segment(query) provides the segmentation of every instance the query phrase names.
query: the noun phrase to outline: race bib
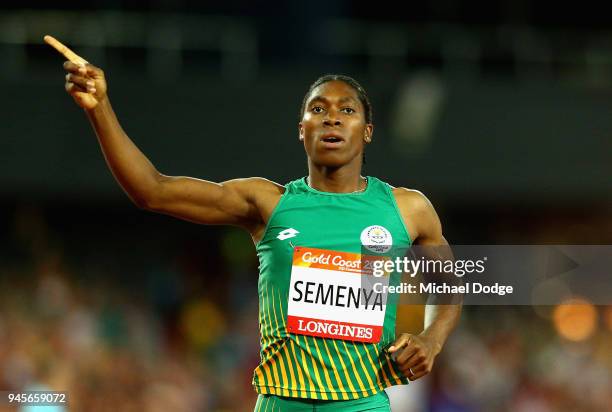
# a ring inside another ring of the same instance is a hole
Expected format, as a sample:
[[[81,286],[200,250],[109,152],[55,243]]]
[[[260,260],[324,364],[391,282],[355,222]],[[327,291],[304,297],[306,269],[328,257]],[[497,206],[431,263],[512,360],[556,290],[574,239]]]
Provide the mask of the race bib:
[[[289,293],[287,317],[287,328],[292,333],[320,337],[372,343],[378,342],[381,338],[386,309],[386,296],[382,293],[377,293],[380,287],[373,288],[372,284],[388,285],[389,280],[388,276],[376,277],[372,276],[372,261],[381,257],[373,257],[352,253],[302,247],[296,247],[294,251]]]

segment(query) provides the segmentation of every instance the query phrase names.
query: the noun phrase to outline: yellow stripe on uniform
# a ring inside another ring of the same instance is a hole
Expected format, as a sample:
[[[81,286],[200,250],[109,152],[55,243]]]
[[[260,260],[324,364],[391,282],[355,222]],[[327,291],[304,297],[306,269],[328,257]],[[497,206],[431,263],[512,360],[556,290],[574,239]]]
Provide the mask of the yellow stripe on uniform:
[[[323,338],[323,343],[325,347],[326,351],[331,362],[334,374],[338,383],[338,386],[342,393],[344,400],[348,400],[349,398],[347,394],[341,379],[340,377],[336,366],[327,344],[327,340]]]
[[[354,394],[358,392],[357,391],[353,384],[351,377],[347,370],[346,365],[344,362],[343,357],[339,350],[337,345],[336,340],[332,340],[332,341],[334,345],[339,359],[342,365],[342,368],[345,374],[347,382],[349,386],[350,391]]]
[[[255,376],[254,380],[257,386],[265,384],[264,379],[265,381],[265,377],[264,377],[260,367],[258,366],[254,371],[256,376]]]
[[[291,360],[291,356],[288,347],[288,342],[286,342],[282,347],[283,352],[286,358],[288,367],[290,374],[292,384],[290,386],[292,392],[291,396],[296,397],[298,396],[298,392],[296,388],[299,386],[297,381],[295,377],[293,361]],[[283,309],[282,298],[279,291],[279,302],[280,302],[279,306],[281,313],[283,331],[287,330],[286,320]]]
[[[275,363],[276,363],[273,359],[277,352],[273,352],[264,362],[265,363],[270,363],[270,366],[272,370],[274,377],[274,381],[271,381],[270,384],[273,382],[277,384],[281,381],[279,381],[278,369]],[[272,329],[272,325],[270,313],[269,309],[269,305],[266,305],[268,319],[270,320],[270,329]],[[269,296],[268,298],[268,304],[269,302]],[[266,291],[267,293],[267,289],[266,287]],[[270,386],[274,386],[276,385],[272,385]],[[271,335],[272,337],[272,332]]]
[[[368,345],[362,342],[364,350],[367,355],[367,357],[372,368],[376,376],[377,380],[378,388],[381,389],[384,387],[383,383],[381,380],[380,371],[378,367],[375,364],[370,353]],[[376,350],[377,346],[372,345],[369,346],[373,348],[372,349]]]
[[[385,354],[385,357],[391,373],[396,382],[396,384],[401,384],[401,379],[396,373],[392,364],[390,360],[390,356],[387,354]]]
[[[349,359],[353,369],[354,372],[355,370],[355,376],[363,394],[367,397],[369,395],[365,388],[365,387],[360,377],[353,359],[352,360],[352,356],[348,356]],[[347,353],[349,352],[348,346],[347,345],[345,341],[342,341],[343,344]]]
[[[267,378],[265,384],[269,386],[272,382],[272,377],[269,366],[266,359],[264,359],[264,356],[265,352],[263,352],[262,355],[262,361],[260,365],[263,368]],[[262,318],[265,324],[265,312],[266,304],[265,295],[266,294],[262,293],[262,303],[263,309],[259,312],[263,312],[263,314]],[[262,332],[262,344],[265,348],[265,333]],[[263,325],[262,328],[263,330]]]
[[[268,295],[267,300],[263,292],[262,294],[263,304],[263,320],[265,325],[267,326],[262,333],[262,360],[265,360],[267,352],[274,350],[278,350],[279,346],[275,341],[273,330],[272,320],[270,315],[269,306],[270,301],[269,294],[267,288],[266,288],[264,293]],[[274,355],[272,354],[267,357],[269,359]],[[269,332],[264,331],[268,328]],[[266,310],[267,312],[267,319],[266,316]]]
[[[296,352],[297,352],[294,341],[290,340],[292,354],[295,361],[296,368],[298,372],[299,379],[300,385],[299,385],[301,389],[302,390],[300,395],[302,398],[306,398],[307,394],[304,388],[306,385],[302,372],[302,368],[297,358],[297,356]],[[312,380],[311,383],[312,385]]]
[[[325,365],[322,365],[322,366],[328,387],[328,391],[332,391],[331,393],[332,399],[334,400],[338,400],[338,395],[333,390],[332,392],[333,387],[329,374],[329,373]],[[319,356],[319,359],[322,359],[321,352],[319,349],[316,338],[313,339],[316,349]]]
[[[324,386],[320,376],[319,369],[317,366],[317,362],[320,362],[319,359],[321,356],[320,352],[317,353],[318,357],[313,356],[311,348],[309,344],[309,336],[304,336],[305,346],[306,346],[306,350],[311,360],[315,374],[316,381],[319,387],[320,397],[324,400],[328,400],[327,390]],[[323,365],[320,366],[324,369]]]
[[[302,347],[298,346],[300,349],[302,360],[302,364],[305,368],[305,370],[308,380],[310,388],[311,396],[313,398],[317,399],[317,393],[314,389],[314,383],[310,375],[311,375],[308,366],[304,352],[305,352]],[[299,345],[299,335],[296,335],[296,343]]]
[[[360,353],[358,357],[362,367],[362,370],[367,379],[370,386],[370,390],[372,391],[371,395],[378,393],[378,391],[375,387],[374,383],[371,378],[369,373],[367,372],[365,363],[363,361],[363,355],[362,357]],[[354,347],[356,353],[359,353],[356,343]],[[374,368],[375,372],[376,368]]]
[[[265,310],[266,304],[264,291],[262,291],[260,306],[259,313],[260,328],[261,344],[262,348],[267,348],[268,337],[266,331],[266,327],[268,324],[265,318]]]
[[[288,380],[284,361],[281,356],[280,351],[277,351],[281,371],[281,375],[283,379],[283,384],[277,382],[280,386],[291,387],[293,386],[288,382]],[[274,288],[272,286],[272,306],[274,313],[274,317],[276,325],[276,330],[278,334],[279,328],[278,319],[276,311],[275,298]],[[283,396],[292,396],[287,388],[282,388],[282,392]],[[277,339],[281,339],[280,333],[277,337]]]
[[[385,387],[392,386],[392,384],[388,376],[385,371],[384,367],[380,358],[380,349],[378,346],[374,346],[375,353],[375,357],[377,360],[380,367],[380,371],[384,380]]]

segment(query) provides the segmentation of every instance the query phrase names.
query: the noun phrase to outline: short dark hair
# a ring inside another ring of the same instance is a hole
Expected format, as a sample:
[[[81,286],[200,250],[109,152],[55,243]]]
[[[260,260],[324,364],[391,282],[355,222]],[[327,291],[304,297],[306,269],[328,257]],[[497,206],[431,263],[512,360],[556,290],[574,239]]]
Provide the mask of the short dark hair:
[[[358,95],[358,97],[364,108],[365,114],[365,119],[366,123],[372,123],[373,115],[372,110],[372,106],[365,90],[356,80],[349,76],[337,74],[327,74],[320,77],[313,83],[312,83],[304,97],[299,115],[300,120],[303,117],[307,101],[310,95],[315,88],[325,83],[332,81],[342,81],[354,89]]]

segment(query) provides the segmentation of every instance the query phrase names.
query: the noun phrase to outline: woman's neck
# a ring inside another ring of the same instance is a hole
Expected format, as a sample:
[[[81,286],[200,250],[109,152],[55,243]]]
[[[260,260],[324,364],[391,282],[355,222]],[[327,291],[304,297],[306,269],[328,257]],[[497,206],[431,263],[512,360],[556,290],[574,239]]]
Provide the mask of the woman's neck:
[[[310,166],[307,182],[311,188],[321,191],[337,193],[351,193],[365,190],[367,183],[366,179],[360,174],[361,169],[351,168],[340,168],[316,167]]]

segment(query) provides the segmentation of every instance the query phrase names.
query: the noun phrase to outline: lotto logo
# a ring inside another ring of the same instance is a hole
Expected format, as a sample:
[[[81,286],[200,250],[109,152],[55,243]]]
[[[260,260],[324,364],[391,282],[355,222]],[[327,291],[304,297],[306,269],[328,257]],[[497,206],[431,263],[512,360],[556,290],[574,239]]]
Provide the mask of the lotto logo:
[[[291,228],[289,228],[280,232],[277,237],[280,240],[284,240],[295,237],[295,236],[300,232],[295,229]]]

